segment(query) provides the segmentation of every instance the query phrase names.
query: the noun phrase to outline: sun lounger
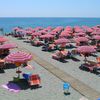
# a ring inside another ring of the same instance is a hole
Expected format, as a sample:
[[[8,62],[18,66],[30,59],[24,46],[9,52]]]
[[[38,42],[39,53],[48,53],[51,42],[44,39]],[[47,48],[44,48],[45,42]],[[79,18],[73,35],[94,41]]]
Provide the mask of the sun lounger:
[[[33,85],[38,85],[39,86],[41,82],[41,80],[38,74],[34,74],[30,76],[28,81],[31,87]]]
[[[25,78],[28,82],[30,86],[37,85],[39,86],[41,82],[40,76],[38,74],[34,74],[28,73],[27,74],[25,73],[23,74],[24,80]]]
[[[31,44],[34,46],[40,46],[44,44],[40,41],[35,41]]]
[[[97,58],[97,62],[93,61],[91,61],[87,60],[86,63],[81,65],[80,67],[81,69],[85,69],[91,72],[98,73],[96,72],[100,72],[100,58]],[[99,62],[98,63],[98,61],[99,61]]]

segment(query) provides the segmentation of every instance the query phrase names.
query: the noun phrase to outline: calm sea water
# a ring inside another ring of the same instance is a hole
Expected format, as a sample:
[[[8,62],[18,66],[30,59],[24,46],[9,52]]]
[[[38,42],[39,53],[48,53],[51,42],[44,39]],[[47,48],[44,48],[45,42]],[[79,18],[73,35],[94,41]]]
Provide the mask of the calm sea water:
[[[62,27],[69,26],[73,26],[80,25],[78,26],[86,25],[91,27],[96,25],[100,25],[100,18],[0,18],[0,28],[4,28],[4,32],[9,32],[11,31],[13,27],[20,26],[24,28],[30,27],[34,27],[32,28],[39,26],[45,27],[50,26],[54,27],[59,26],[64,26]]]

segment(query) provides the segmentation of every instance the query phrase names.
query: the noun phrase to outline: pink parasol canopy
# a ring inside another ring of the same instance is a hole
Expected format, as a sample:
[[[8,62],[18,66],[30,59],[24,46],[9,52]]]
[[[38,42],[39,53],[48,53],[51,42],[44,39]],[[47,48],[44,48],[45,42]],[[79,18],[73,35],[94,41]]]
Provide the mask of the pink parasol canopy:
[[[0,43],[7,42],[5,41],[9,40],[4,37],[0,37]]]
[[[79,37],[74,39],[76,43],[77,42],[88,42],[90,40],[88,38],[84,37]]]
[[[15,52],[8,55],[5,59],[6,62],[14,63],[18,62],[23,63],[32,59],[32,55],[31,54],[19,51],[17,52]]]
[[[45,39],[53,38],[54,36],[50,34],[46,34],[41,36],[40,37],[40,38]]]
[[[97,35],[93,37],[93,39],[98,40],[100,40],[100,35]]]
[[[86,34],[82,32],[78,33],[75,33],[75,36],[85,36]]]
[[[0,46],[0,49],[12,49],[17,47],[18,46],[14,43],[7,43],[9,44],[4,44]]]
[[[68,39],[64,38],[60,38],[54,41],[56,42],[53,43],[57,44],[61,44],[68,43],[70,42]]]
[[[96,52],[96,51],[93,46],[81,46],[77,48],[77,51],[80,53],[92,53]]]
[[[39,36],[43,35],[39,32],[36,32],[31,35],[33,36]]]

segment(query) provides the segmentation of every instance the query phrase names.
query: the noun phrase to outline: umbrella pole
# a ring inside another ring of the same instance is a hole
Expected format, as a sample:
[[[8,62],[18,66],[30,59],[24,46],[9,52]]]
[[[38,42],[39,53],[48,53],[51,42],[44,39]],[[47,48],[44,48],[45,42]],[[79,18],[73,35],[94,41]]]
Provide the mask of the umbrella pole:
[[[86,65],[86,63],[87,59],[85,55],[85,59],[84,60]]]
[[[20,77],[20,73],[18,73],[18,80]],[[18,66],[18,70],[19,72],[19,68]]]

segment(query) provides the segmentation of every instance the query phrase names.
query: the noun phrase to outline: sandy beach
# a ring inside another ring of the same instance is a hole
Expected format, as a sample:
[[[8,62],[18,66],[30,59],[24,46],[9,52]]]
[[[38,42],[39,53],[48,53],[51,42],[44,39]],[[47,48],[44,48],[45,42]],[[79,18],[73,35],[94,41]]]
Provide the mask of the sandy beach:
[[[41,47],[36,47],[32,46],[28,43],[25,43],[24,40],[19,40],[15,38],[9,37],[8,36],[9,40],[10,40],[16,43],[20,46],[20,49],[27,48],[26,52],[28,49],[31,52],[35,53],[36,55],[54,65],[65,72],[84,83],[88,86],[99,92],[100,92],[100,88],[99,84],[100,84],[99,76],[89,72],[80,70],[79,67],[83,62],[83,57],[77,56],[76,56],[80,61],[75,62],[70,59],[67,63],[62,63],[51,58],[52,53],[45,52],[41,51]],[[35,70],[33,70],[33,73],[39,73],[42,79],[42,88],[35,90],[36,93],[34,95],[35,100],[40,99],[40,97],[43,100],[54,100],[56,99],[61,100],[65,99],[64,100],[68,98],[68,100],[79,100],[82,96],[80,93],[76,91],[72,88],[70,90],[71,95],[67,96],[64,96],[62,87],[63,83],[62,81],[53,75],[41,66],[36,63],[33,61],[31,61],[31,65],[35,67]],[[22,97],[23,97],[22,94],[25,95],[26,93],[27,92],[27,98],[28,96],[30,97],[25,100],[31,100],[31,99],[33,96],[33,94],[32,94],[34,90],[26,89],[28,90],[22,91],[19,93],[21,97],[20,97],[15,99],[17,100],[21,100],[21,98]],[[9,77],[10,78],[6,77],[8,79],[6,80],[1,81],[1,84],[5,83],[10,80],[12,80],[12,78],[15,74],[14,70],[12,68],[11,70],[13,70],[10,74],[12,75],[9,75],[9,70],[6,70],[7,72],[3,74],[6,74],[8,73]],[[88,57],[89,60],[95,60],[95,57]],[[6,91],[5,92],[11,94],[6,90],[1,88],[2,91]],[[5,75],[1,74],[4,80],[6,75]],[[27,71],[28,70],[22,69],[23,71]],[[98,53],[97,55],[99,56],[100,54]],[[43,98],[40,96],[43,95]],[[41,93],[40,94],[40,95],[37,94]],[[17,48],[16,50],[18,50]],[[96,86],[95,84],[96,82]],[[18,95],[17,93],[16,95]],[[25,52],[25,49],[24,50]],[[13,50],[12,51],[13,53]],[[2,94],[3,96],[3,93]]]
[[[23,42],[23,40],[18,40],[14,38],[10,37],[9,38],[17,43],[22,47],[26,47],[29,51],[33,52],[41,58],[51,63],[62,70],[69,74],[77,79],[81,80],[82,82],[88,85],[99,92],[100,92],[100,87],[99,83],[100,85],[100,79],[99,81],[100,77],[99,76],[89,72],[85,71],[79,69],[79,67],[83,62],[84,57],[77,56],[75,57],[81,61],[72,61],[70,58],[67,63],[62,63],[53,59],[52,58],[52,53],[45,52],[41,51],[41,47],[35,47],[30,45],[30,44]],[[96,61],[95,57],[88,57],[89,60],[93,60]],[[99,56],[100,54],[100,53],[95,54]],[[96,82],[96,86],[95,84]]]
[[[33,60],[28,63],[32,66],[33,66],[33,70],[29,70],[24,68],[21,68],[21,71],[24,72],[31,72],[35,74],[35,73],[40,75],[41,79],[41,85],[42,87],[37,89],[33,89],[31,90],[30,88],[26,88],[22,89],[19,93],[14,93],[7,90],[2,87],[3,84],[7,84],[7,82],[12,81],[14,76],[16,76],[16,68],[12,69],[4,69],[5,73],[0,73],[1,80],[0,81],[0,92],[1,90],[0,96],[2,100],[12,100],[10,99],[17,100],[23,100],[21,99],[28,100],[33,100],[31,99],[38,100],[57,100],[55,99],[60,100],[79,100],[82,96],[83,98],[83,96],[72,88],[69,89],[71,90],[69,90],[71,94],[66,96],[66,95],[63,94],[63,82],[52,74],[45,69],[41,66],[36,63]],[[27,45],[21,41],[19,39],[18,42],[15,38],[9,37],[10,40],[16,43],[20,43],[19,44],[27,47],[31,50],[31,48],[33,48],[33,47],[27,44]],[[34,53],[36,49],[39,50],[36,52],[38,53],[40,52],[40,48],[35,48],[35,49],[32,49],[32,53],[33,51]],[[12,50],[11,51],[11,52],[18,51],[18,49],[14,49]],[[47,56],[50,54],[47,54],[49,53],[45,54]],[[44,55],[40,54],[38,54],[42,56],[41,57]],[[48,60],[49,62],[49,59]]]

